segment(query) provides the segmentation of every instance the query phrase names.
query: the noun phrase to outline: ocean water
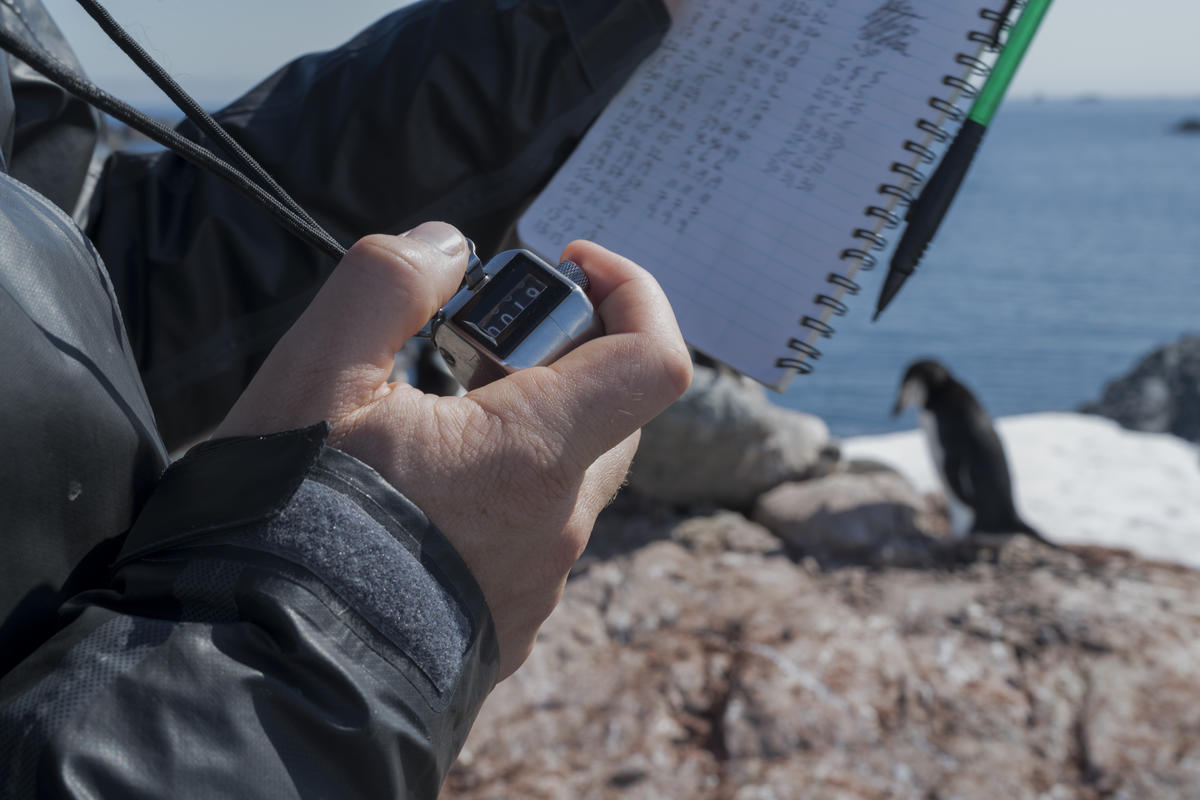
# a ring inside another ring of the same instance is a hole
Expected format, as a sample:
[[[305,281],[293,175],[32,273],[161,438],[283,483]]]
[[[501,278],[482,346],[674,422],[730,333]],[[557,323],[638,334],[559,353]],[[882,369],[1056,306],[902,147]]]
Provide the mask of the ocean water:
[[[837,320],[837,334],[825,341],[814,374],[796,377],[785,394],[772,396],[778,404],[820,415],[839,437],[914,427],[911,413],[894,421],[889,414],[901,373],[911,360],[928,355],[940,359],[965,381],[994,416],[1071,409],[1098,396],[1106,382],[1128,371],[1143,354],[1188,332],[1200,334],[1200,135],[1173,133],[1170,128],[1185,116],[1200,116],[1200,99],[1163,101],[1009,102],[998,112],[959,196],[920,267],[878,322],[870,322],[890,251],[873,272],[860,274],[863,292],[850,300],[851,313]]]

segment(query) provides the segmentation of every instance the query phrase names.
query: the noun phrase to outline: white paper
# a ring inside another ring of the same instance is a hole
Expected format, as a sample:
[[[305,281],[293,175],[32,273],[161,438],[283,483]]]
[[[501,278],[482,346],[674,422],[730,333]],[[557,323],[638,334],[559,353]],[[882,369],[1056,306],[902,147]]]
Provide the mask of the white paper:
[[[766,384],[781,389],[793,372],[775,364],[778,358],[798,355],[787,347],[793,337],[818,344],[816,334],[800,324],[805,316],[828,319],[829,309],[813,302],[821,294],[838,300],[843,292],[826,281],[829,273],[849,273],[854,265],[842,252],[867,245],[853,236],[856,229],[880,230],[884,220],[864,215],[868,207],[891,208],[897,199],[878,191],[882,185],[907,185],[891,164],[919,165],[919,159],[904,143],[931,144],[917,121],[944,122],[927,100],[955,96],[942,77],[967,74],[955,55],[980,51],[966,33],[989,28],[976,2],[935,0],[689,0],[662,45],[638,69],[519,223],[518,234],[525,244],[553,261],[570,239],[588,238],[633,259],[653,273],[666,290],[689,344]]]

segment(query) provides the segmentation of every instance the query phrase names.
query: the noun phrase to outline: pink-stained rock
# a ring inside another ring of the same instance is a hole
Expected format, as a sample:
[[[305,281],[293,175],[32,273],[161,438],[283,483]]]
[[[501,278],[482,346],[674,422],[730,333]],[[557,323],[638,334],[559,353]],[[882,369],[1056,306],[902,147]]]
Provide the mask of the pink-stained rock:
[[[1098,549],[1060,552],[1017,538],[989,560],[939,562],[936,546],[922,569],[849,567],[824,571],[811,559],[796,563],[757,525],[729,512],[684,520],[637,511],[637,536],[619,539],[633,518],[620,502],[603,517],[595,536],[622,541],[600,558],[584,559],[526,665],[492,693],[443,791],[444,800],[528,798],[666,798],[756,800],[771,798],[1200,798],[1200,573]]]

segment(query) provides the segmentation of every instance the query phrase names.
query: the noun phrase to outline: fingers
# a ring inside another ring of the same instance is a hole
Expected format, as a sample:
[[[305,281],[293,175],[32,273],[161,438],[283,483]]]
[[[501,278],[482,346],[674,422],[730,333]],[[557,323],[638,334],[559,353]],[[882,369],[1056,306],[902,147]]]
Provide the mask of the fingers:
[[[336,428],[341,419],[372,400],[391,373],[395,354],[453,294],[463,278],[468,252],[465,238],[454,227],[442,222],[426,222],[402,236],[374,235],[360,240],[345,255],[307,309],[281,339],[217,432],[223,435],[270,432],[330,420]]]
[[[642,333],[683,347],[683,341],[672,310],[656,280],[645,270],[630,260],[591,242],[575,241],[564,250],[563,258],[575,261],[587,272],[591,286],[589,296],[603,321],[606,334]]]
[[[320,333],[320,353],[328,363],[343,371],[362,369],[373,372],[376,385],[391,372],[394,354],[414,335],[453,294],[463,278],[468,253],[465,239],[456,228],[441,222],[426,222],[402,236],[374,235],[360,240],[348,252],[296,326],[296,334],[309,338]]]
[[[572,242],[563,255],[577,262],[588,274],[592,287],[590,294],[605,327],[605,335],[575,349],[546,369],[523,370],[471,394],[490,411],[516,422],[530,434],[553,438],[547,449],[560,452],[576,464],[585,467],[648,422],[682,394],[691,380],[691,361],[667,300],[654,278],[632,262],[590,242]]]

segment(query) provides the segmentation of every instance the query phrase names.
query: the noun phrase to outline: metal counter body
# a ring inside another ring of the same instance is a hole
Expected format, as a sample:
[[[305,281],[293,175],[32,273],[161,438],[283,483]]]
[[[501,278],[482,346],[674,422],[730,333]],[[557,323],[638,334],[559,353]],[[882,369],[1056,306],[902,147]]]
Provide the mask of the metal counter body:
[[[473,287],[467,286],[460,290],[442,310],[433,326],[432,339],[458,381],[469,390],[479,387],[520,369],[551,363],[584,342],[603,333],[602,326],[583,288],[562,274],[558,269],[527,250],[509,250],[499,254],[482,266],[483,278]]]

